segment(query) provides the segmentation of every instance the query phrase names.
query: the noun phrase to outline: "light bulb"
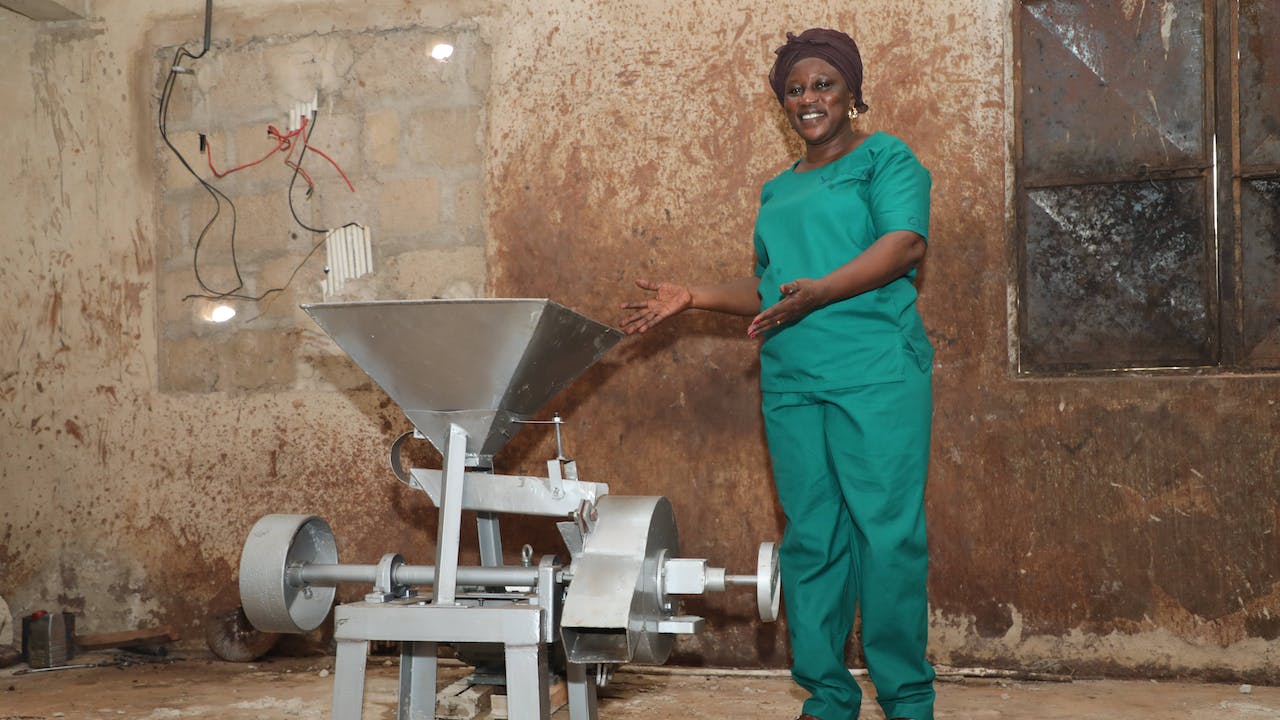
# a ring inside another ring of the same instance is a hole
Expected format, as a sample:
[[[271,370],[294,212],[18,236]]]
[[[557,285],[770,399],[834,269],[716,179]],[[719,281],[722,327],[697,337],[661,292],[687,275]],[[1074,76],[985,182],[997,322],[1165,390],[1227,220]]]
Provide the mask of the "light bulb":
[[[219,304],[210,311],[209,320],[216,323],[220,323],[225,322],[233,318],[236,314],[236,310],[231,305],[225,304]]]
[[[452,55],[454,51],[454,47],[452,45],[445,43],[437,43],[431,50],[430,54],[433,59],[443,62],[448,60]]]

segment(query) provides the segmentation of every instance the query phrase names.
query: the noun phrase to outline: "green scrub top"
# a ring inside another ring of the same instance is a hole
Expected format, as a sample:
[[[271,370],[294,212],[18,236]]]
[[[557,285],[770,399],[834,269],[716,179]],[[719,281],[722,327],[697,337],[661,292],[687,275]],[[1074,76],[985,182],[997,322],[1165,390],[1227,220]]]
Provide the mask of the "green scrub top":
[[[801,278],[818,279],[841,267],[890,231],[909,230],[928,238],[930,175],[904,142],[893,136],[879,131],[866,138],[857,148],[830,164],[805,172],[795,172],[796,164],[763,185],[754,236],[762,311],[781,300],[780,285]],[[847,388],[903,380],[906,362],[915,362],[922,372],[930,367],[934,355],[915,305],[914,270],[882,287],[817,309],[800,319],[766,332],[761,348],[761,387],[764,392],[809,392]]]

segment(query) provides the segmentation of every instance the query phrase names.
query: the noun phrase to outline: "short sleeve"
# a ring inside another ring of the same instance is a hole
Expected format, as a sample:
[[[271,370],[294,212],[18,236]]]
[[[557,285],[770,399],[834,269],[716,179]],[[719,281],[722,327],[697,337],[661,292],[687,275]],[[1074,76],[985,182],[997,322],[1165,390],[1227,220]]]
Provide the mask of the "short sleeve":
[[[931,179],[929,172],[904,144],[881,154],[876,158],[871,181],[869,198],[872,219],[877,237],[899,230],[909,230],[927,239],[929,226]]]

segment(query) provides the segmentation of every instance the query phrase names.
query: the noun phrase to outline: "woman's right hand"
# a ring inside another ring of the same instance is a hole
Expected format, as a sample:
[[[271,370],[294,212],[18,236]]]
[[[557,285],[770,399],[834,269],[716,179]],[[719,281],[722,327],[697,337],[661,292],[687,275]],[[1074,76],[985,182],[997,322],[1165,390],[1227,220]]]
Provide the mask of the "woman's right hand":
[[[655,293],[647,300],[624,303],[622,308],[636,311],[621,320],[621,328],[626,334],[643,333],[664,320],[691,307],[693,298],[689,287],[669,283],[655,283],[645,280],[638,280],[634,283],[642,289]]]

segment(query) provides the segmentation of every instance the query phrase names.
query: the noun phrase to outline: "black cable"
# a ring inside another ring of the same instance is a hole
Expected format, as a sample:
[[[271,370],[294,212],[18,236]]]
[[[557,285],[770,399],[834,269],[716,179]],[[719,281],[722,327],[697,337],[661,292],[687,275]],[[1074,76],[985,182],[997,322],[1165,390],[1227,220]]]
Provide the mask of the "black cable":
[[[184,167],[201,185],[215,202],[215,211],[197,237],[193,254],[193,271],[198,284],[205,294],[187,295],[184,300],[194,297],[252,299],[237,293],[244,285],[235,254],[235,234],[237,226],[237,213],[234,203],[227,195],[200,176],[171,141],[167,132],[167,115],[182,58],[198,59],[205,51],[196,56],[182,47],[178,47],[163,88],[160,100],[158,126],[162,139]],[[201,247],[209,231],[220,217],[222,200],[226,201],[231,210],[231,230],[230,239],[232,264],[237,284],[230,291],[218,291],[208,286],[200,275],[198,258]]]
[[[211,27],[212,5],[212,0],[206,0],[206,8],[204,28],[204,37],[203,48],[201,52],[201,56],[209,50],[211,42]]]
[[[201,230],[196,240],[192,260],[193,273],[199,286],[205,292],[186,295],[183,299],[202,298],[216,300],[229,298],[257,302],[275,293],[281,293],[289,287],[297,273],[316,252],[325,239],[319,240],[294,268],[283,286],[271,288],[256,296],[240,293],[244,283],[236,255],[235,244],[238,217],[234,202],[222,191],[199,175],[172,142],[167,133],[167,115],[177,75],[182,71],[179,64],[183,58],[199,59],[209,51],[211,40],[212,0],[206,0],[206,7],[203,48],[199,54],[192,54],[183,47],[178,47],[162,90],[159,106],[158,128],[163,140],[184,167],[210,195],[215,203],[214,213]],[[228,291],[215,290],[205,283],[199,271],[199,253],[205,238],[220,216],[222,199],[231,208],[230,253],[232,267],[237,285]],[[331,230],[313,228],[302,222],[296,211],[293,201],[293,192],[315,123],[317,113],[313,112],[310,125],[304,138],[303,148],[294,167],[288,190],[288,200],[291,213],[297,224],[310,232],[327,235]],[[355,222],[349,222],[339,227],[343,228],[359,225]]]
[[[302,162],[309,145],[310,138],[315,129],[318,113],[313,112],[303,140],[303,146],[297,161],[294,165],[294,171],[288,189],[288,195],[289,207],[295,221],[299,226],[313,233],[328,233],[333,229],[319,229],[311,227],[304,223],[297,214],[293,201],[293,192],[296,181],[301,172]],[[337,229],[358,225],[357,222],[348,222]]]

